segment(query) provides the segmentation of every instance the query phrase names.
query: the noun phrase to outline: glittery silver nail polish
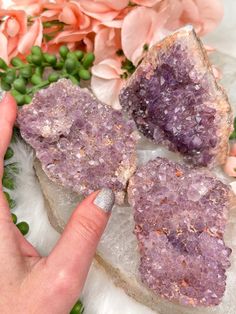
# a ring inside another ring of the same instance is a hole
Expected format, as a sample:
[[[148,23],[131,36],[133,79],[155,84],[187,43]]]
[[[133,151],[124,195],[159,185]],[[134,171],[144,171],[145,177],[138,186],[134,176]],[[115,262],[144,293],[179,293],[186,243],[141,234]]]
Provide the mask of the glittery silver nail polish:
[[[6,93],[6,92],[0,89],[0,103],[4,97]]]
[[[97,196],[94,201],[94,204],[104,211],[105,212],[109,212],[111,211],[115,201],[115,197],[113,191],[109,189],[105,188],[101,190]]]

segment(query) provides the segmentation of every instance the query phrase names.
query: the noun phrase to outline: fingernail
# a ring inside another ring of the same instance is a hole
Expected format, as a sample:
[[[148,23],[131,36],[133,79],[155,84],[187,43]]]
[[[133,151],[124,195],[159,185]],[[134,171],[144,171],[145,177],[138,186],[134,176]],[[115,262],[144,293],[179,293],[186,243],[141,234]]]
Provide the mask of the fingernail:
[[[6,92],[2,90],[0,90],[0,103],[2,101],[5,96]]]
[[[97,196],[94,201],[94,204],[104,211],[105,212],[109,212],[111,211],[115,201],[115,197],[114,193],[109,189],[105,188],[101,190]]]

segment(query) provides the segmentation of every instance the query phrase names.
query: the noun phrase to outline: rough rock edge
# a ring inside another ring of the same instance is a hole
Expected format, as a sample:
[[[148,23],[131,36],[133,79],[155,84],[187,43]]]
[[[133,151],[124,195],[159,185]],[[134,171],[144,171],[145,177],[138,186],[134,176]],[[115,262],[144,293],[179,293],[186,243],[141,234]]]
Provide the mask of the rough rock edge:
[[[124,189],[119,191],[115,192],[115,200],[116,204],[121,205],[124,203],[125,198],[129,179],[135,172],[137,168],[137,155],[135,150],[134,150],[133,154],[131,154],[129,159],[123,160],[120,162],[118,168],[116,169],[117,177],[121,180],[119,181],[124,183]],[[137,130],[135,128],[130,135],[133,139],[137,146],[137,142],[140,137]],[[82,88],[80,89],[82,89],[84,93],[88,93],[93,100],[98,101],[98,100],[91,90],[90,90],[86,87]],[[58,182],[54,181],[54,179],[50,178],[50,180],[51,180],[60,186],[65,188],[63,185]],[[66,82],[69,80],[65,79],[61,79],[60,82]],[[43,171],[47,174],[47,171],[45,171],[45,167],[43,164],[42,167]],[[25,111],[23,110],[27,110],[27,108],[23,106],[20,110]],[[56,82],[49,85],[52,86],[58,84],[58,82]],[[104,104],[104,106],[109,107],[108,105]],[[99,103],[101,103],[102,104],[103,103],[99,101]],[[37,153],[36,151],[36,155],[37,157]]]
[[[178,309],[178,313],[181,313],[181,309],[183,309],[183,305],[173,301],[171,302],[158,296],[151,290],[144,285],[138,277],[130,276],[130,274],[126,272],[121,271],[106,260],[106,256],[102,255],[97,252],[95,256],[95,259],[101,269],[107,273],[110,277],[114,284],[118,287],[123,288],[127,295],[133,298],[138,302],[147,306],[158,313],[160,313],[160,308],[164,307],[170,309],[173,303],[177,311]],[[55,217],[58,217],[51,207],[50,202],[53,202],[53,200],[49,198],[47,193],[41,184],[41,188],[44,196],[45,202],[45,207],[46,207],[50,222],[55,229],[60,233],[62,233],[66,223],[59,221],[61,220],[56,221]],[[46,176],[43,171],[40,165],[40,162],[36,160],[34,164],[37,176],[40,181],[42,175]],[[236,197],[232,191],[229,196],[230,198],[230,208],[236,205]],[[196,309],[200,311],[203,307],[199,305]],[[185,308],[189,308],[194,309],[190,306],[185,306]],[[204,170],[209,173],[209,170],[205,169]]]
[[[200,69],[206,69],[211,73],[213,86],[215,90],[218,95],[218,101],[215,105],[213,104],[213,108],[215,108],[217,112],[217,120],[219,120],[218,134],[217,135],[220,140],[215,150],[214,157],[209,167],[213,167],[217,165],[221,165],[225,163],[229,148],[228,141],[229,136],[233,130],[233,115],[231,107],[229,103],[228,97],[226,93],[224,88],[217,82],[212,71],[212,67],[207,54],[200,40],[197,36],[192,26],[188,25],[188,26],[182,28],[171,34],[158,43],[149,50],[144,58],[142,62],[134,73],[126,83],[123,89],[127,87],[132,84],[132,83],[143,69],[147,69],[147,66],[151,64],[152,68],[147,75],[152,75],[154,68],[158,65],[156,56],[159,49],[168,49],[168,46],[172,44],[176,39],[185,39],[187,34],[190,38],[189,41],[193,47],[192,46],[193,57],[197,56],[196,60],[201,60],[201,63],[197,64]],[[223,120],[222,117],[226,117]]]

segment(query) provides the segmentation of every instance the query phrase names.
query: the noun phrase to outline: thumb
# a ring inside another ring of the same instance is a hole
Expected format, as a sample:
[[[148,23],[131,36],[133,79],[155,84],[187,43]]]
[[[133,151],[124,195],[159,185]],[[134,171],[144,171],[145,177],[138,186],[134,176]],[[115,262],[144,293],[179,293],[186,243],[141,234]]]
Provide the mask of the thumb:
[[[47,265],[51,279],[54,284],[59,280],[65,287],[67,291],[71,296],[75,293],[77,297],[83,286],[99,241],[108,221],[115,199],[113,192],[108,189],[103,189],[99,192],[94,192],[81,203],[76,209],[72,215],[65,229],[61,238],[52,252],[47,259]]]

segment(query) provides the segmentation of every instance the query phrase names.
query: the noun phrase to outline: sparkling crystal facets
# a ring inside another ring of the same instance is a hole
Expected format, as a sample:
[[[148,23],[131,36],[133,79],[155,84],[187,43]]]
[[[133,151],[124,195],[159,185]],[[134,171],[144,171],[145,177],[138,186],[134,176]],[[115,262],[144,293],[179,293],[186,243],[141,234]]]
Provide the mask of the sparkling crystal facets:
[[[221,88],[217,86],[206,56],[194,33],[183,30],[171,37],[166,39],[151,50],[121,92],[120,97],[120,101],[123,108],[133,117],[139,130],[146,136],[154,141],[155,143],[167,145],[171,150],[177,151],[184,155],[186,159],[196,165],[206,166],[214,162],[214,158],[222,148],[222,157],[227,151],[227,142],[231,127],[228,128],[227,124],[231,124],[230,107]],[[225,121],[223,132],[220,121]],[[218,112],[222,106],[223,110],[221,115]],[[219,132],[228,134],[221,136]]]
[[[136,139],[136,134],[134,130],[134,122],[125,120],[120,111],[116,111],[100,102],[87,90],[74,85],[68,80],[64,79],[37,93],[33,99],[32,104],[21,109],[19,113],[18,120],[22,136],[35,150],[37,158],[41,161],[43,169],[49,178],[55,182],[83,195],[87,195],[91,192],[104,187],[111,188],[116,194],[116,201],[122,204],[124,198],[125,190],[128,180],[135,170],[136,166],[136,155],[135,151]]]
[[[174,301],[178,301],[183,304],[208,306],[219,304],[224,294],[226,282],[226,269],[230,266],[229,257],[231,250],[224,245],[223,234],[225,229],[231,193],[230,189],[206,170],[193,168],[185,165],[176,163],[163,158],[156,158],[137,170],[136,174],[131,178],[129,188],[129,201],[134,209],[135,231],[139,244],[141,258],[140,263],[140,272],[142,281],[157,294]]]

